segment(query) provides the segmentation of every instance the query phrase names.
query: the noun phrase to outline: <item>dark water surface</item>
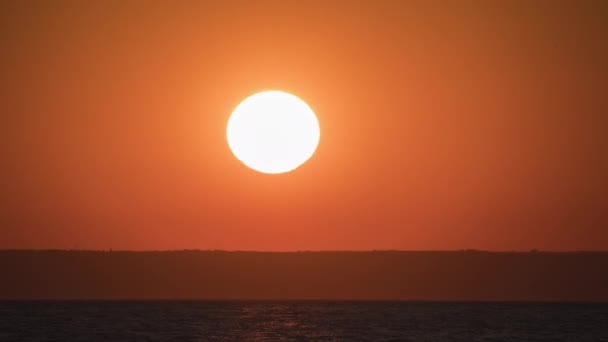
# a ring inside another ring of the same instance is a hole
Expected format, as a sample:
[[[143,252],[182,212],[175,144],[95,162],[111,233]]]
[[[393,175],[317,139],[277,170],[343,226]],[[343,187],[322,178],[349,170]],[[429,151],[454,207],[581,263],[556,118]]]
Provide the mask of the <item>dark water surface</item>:
[[[0,341],[282,341],[530,341],[608,341],[608,304],[493,303],[355,302],[262,302],[146,301],[137,302],[86,301],[58,302],[0,302]]]

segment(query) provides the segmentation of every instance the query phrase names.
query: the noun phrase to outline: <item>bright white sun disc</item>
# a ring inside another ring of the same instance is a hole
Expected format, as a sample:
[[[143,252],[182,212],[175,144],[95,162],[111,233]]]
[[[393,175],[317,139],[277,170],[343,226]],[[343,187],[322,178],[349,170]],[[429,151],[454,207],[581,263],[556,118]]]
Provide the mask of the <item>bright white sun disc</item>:
[[[229,119],[227,127],[227,138],[229,146],[235,156],[243,163],[250,168],[263,173],[276,174],[292,171],[308,160],[316,150],[320,136],[319,123],[312,109],[303,101],[297,97],[288,93],[280,91],[265,91],[253,95],[242,101],[235,109]]]

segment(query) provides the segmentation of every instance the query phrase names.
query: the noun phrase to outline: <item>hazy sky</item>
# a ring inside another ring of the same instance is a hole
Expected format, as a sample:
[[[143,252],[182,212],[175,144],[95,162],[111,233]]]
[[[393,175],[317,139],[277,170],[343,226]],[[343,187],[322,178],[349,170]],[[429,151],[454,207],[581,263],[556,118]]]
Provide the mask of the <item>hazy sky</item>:
[[[3,1],[0,5],[0,187],[0,248],[180,249],[185,248],[247,250],[436,249],[549,250],[608,249],[608,1],[312,1]],[[302,97],[315,111],[321,124],[321,140],[316,154],[294,173],[264,176],[245,167],[231,154],[224,135],[230,111],[246,96],[265,89],[282,89]]]

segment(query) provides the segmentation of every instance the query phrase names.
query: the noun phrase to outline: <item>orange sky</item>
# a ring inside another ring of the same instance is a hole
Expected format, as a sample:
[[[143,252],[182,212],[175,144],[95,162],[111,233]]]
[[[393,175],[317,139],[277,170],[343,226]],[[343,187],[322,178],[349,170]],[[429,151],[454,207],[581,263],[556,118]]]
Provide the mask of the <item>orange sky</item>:
[[[548,250],[608,249],[608,61],[608,6],[602,1],[307,1],[144,1],[16,1],[0,3],[0,150],[2,154],[0,175],[0,248],[305,250],[432,249]],[[321,140],[316,154],[298,170],[284,175],[264,175],[248,169],[232,156],[225,139],[225,127],[231,111],[246,96],[264,89],[282,89],[302,97],[315,111],[321,124]]]

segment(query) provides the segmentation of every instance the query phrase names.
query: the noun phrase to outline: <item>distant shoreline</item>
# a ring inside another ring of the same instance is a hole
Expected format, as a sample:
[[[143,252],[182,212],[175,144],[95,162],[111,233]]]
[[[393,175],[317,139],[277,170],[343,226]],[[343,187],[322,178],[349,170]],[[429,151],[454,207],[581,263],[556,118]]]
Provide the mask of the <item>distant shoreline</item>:
[[[530,252],[460,251],[328,251],[274,252],[199,250],[155,251],[17,250],[0,250],[0,300],[175,300],[236,301],[249,300],[282,301],[304,300],[322,301],[505,302],[608,302],[608,252],[583,251],[557,252],[534,251]]]

